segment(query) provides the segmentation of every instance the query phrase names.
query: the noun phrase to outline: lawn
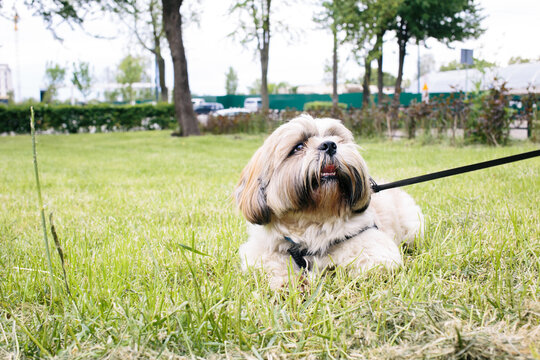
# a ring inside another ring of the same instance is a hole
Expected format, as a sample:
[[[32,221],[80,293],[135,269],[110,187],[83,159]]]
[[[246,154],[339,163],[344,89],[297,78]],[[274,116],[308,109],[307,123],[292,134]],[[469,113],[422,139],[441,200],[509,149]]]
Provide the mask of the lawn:
[[[38,136],[38,158],[47,217],[50,212],[65,256],[66,284],[60,260],[49,233],[54,273],[54,288],[50,281],[39,212],[29,136],[0,137],[0,358],[36,357],[133,359],[138,358],[367,358],[540,358],[540,301],[539,297],[540,243],[540,162],[539,158],[407,187],[426,215],[426,235],[410,249],[404,249],[404,266],[394,273],[370,272],[355,279],[340,269],[319,278],[302,293],[293,285],[279,293],[270,290],[262,273],[241,273],[237,248],[246,238],[245,222],[236,210],[231,195],[243,166],[263,140],[263,136],[243,135],[172,138],[167,131],[104,134],[48,135]],[[407,141],[359,140],[373,177],[393,180],[536,149],[534,145],[522,142],[503,148],[421,145]]]

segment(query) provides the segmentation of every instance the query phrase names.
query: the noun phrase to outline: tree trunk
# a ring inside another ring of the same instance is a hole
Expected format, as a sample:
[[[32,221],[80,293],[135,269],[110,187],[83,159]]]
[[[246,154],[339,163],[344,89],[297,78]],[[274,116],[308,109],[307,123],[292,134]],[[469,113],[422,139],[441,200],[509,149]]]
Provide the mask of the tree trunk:
[[[268,81],[267,77],[269,60],[269,50],[271,34],[270,29],[270,16],[271,0],[262,1],[262,34],[258,35],[258,46],[260,54],[261,64],[261,88],[262,112],[266,115],[269,111]]]
[[[165,61],[161,53],[159,42],[158,43],[156,49],[156,57],[158,66],[159,78],[160,93],[161,101],[164,102],[168,102],[168,89],[166,85],[165,78]]]
[[[338,49],[338,45],[337,32],[334,26],[333,31],[333,55],[332,78],[332,112],[334,116],[338,116],[338,96],[337,85],[338,81],[337,77],[338,73],[338,55],[337,53]]]
[[[384,33],[378,33],[376,43],[378,46],[378,50],[377,63],[378,67],[377,74],[378,98],[378,105],[382,105],[384,101],[384,97],[383,88],[384,84],[383,79],[384,81],[383,64],[383,39]]]
[[[403,75],[403,71],[404,61],[406,53],[406,46],[408,39],[404,38],[400,38],[398,35],[399,55],[399,62],[398,73],[395,85],[394,97],[392,103],[393,108],[399,108],[400,102],[401,86]]]
[[[180,12],[180,8],[183,0],[162,0],[163,10],[163,22],[173,61],[174,83],[174,98],[175,112],[180,128],[180,136],[200,135],[196,117],[192,105],[188,77],[187,64],[182,36],[182,22]]]
[[[268,67],[268,46],[264,46],[260,51],[261,69],[261,87],[260,92],[262,103],[262,111],[265,115],[269,112],[269,104],[268,83],[267,79]]]
[[[369,107],[371,92],[370,94],[370,89],[371,67],[371,59],[370,55],[367,55],[365,59],[365,70],[363,84],[363,89],[362,108],[366,109],[368,105]]]

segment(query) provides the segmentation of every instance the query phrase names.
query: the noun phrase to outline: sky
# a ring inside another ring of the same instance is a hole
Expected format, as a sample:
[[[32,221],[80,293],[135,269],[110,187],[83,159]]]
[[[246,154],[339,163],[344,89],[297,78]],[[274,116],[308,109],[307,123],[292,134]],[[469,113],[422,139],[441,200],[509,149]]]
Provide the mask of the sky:
[[[146,56],[149,62],[148,75],[155,76],[150,53],[141,48],[125,24],[115,19],[99,15],[89,21],[84,29],[62,25],[56,31],[64,40],[57,40],[39,17],[32,16],[32,10],[25,6],[23,0],[0,0],[0,64],[8,64],[12,71],[16,101],[39,97],[39,90],[45,87],[44,76],[47,62],[56,63],[69,69],[76,63],[83,61],[89,62],[97,84],[110,83],[122,58],[129,54]],[[239,92],[244,94],[260,75],[260,65],[253,45],[244,47],[228,35],[234,32],[238,24],[238,18],[227,14],[234,0],[185,0],[199,11],[199,23],[189,23],[183,30],[191,92],[197,95],[223,95],[225,91],[225,75],[229,67],[233,66],[239,77]],[[459,61],[460,48],[474,49],[474,56],[505,66],[512,56],[536,59],[540,57],[540,43],[536,40],[540,32],[540,0],[477,0],[485,17],[482,24],[486,31],[479,39],[453,43],[450,48],[432,39],[427,40],[418,47],[412,43],[408,45],[404,73],[405,79],[412,79],[416,74],[418,53],[422,56],[428,54],[433,56],[436,68],[453,60]],[[273,18],[288,26],[287,30],[274,32],[270,44],[269,82],[286,82],[293,86],[323,84],[325,80],[324,66],[331,60],[332,40],[329,32],[319,27],[312,20],[319,1],[299,0],[287,3],[282,0],[273,2],[277,7]],[[364,72],[351,55],[350,49],[345,46],[339,51],[341,81],[359,78]],[[397,75],[398,49],[394,36],[389,33],[385,39],[383,71]],[[77,92],[71,88],[68,74],[60,96],[82,98]],[[168,87],[172,88],[173,78],[170,54],[166,51],[166,75]],[[18,31],[14,31],[12,16],[15,9],[19,15]],[[95,38],[95,33],[107,38]]]

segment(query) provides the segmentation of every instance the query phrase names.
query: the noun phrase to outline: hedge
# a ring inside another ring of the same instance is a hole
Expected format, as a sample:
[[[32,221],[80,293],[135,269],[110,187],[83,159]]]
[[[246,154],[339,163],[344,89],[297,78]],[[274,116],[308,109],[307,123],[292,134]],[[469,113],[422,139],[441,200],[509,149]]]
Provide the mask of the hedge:
[[[308,102],[304,104],[304,111],[321,111],[332,109],[333,104],[330,100],[330,102],[324,101],[315,101],[311,102]],[[338,103],[338,108],[340,108],[344,110],[347,109],[347,104],[343,103]]]
[[[36,129],[43,131],[53,131],[65,133],[73,133],[90,131],[95,132],[137,129],[146,130],[176,128],[177,124],[174,115],[174,108],[173,104],[143,105],[88,105],[82,106],[60,105],[52,106],[39,104],[34,106]],[[1,105],[0,110],[0,133],[29,133],[30,105],[13,105],[5,106]]]

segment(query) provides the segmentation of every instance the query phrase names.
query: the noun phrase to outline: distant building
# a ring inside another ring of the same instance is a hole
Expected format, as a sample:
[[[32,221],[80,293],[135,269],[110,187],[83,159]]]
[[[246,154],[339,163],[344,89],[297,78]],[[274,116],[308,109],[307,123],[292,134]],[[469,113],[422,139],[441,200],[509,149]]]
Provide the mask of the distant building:
[[[511,93],[518,94],[524,94],[529,92],[540,93],[540,62],[534,63],[515,64],[504,67],[487,68],[482,72],[473,68],[466,70],[458,70],[430,73],[425,75],[420,78],[420,87],[418,87],[417,80],[412,81],[411,85],[404,90],[407,92],[416,93],[417,89],[422,88],[427,85],[429,93],[441,93],[463,91],[475,91],[477,84],[482,91],[493,87],[494,79],[506,82],[506,87]]]
[[[0,64],[0,103],[7,103],[11,94],[13,93],[12,77],[10,67],[6,64]]]

